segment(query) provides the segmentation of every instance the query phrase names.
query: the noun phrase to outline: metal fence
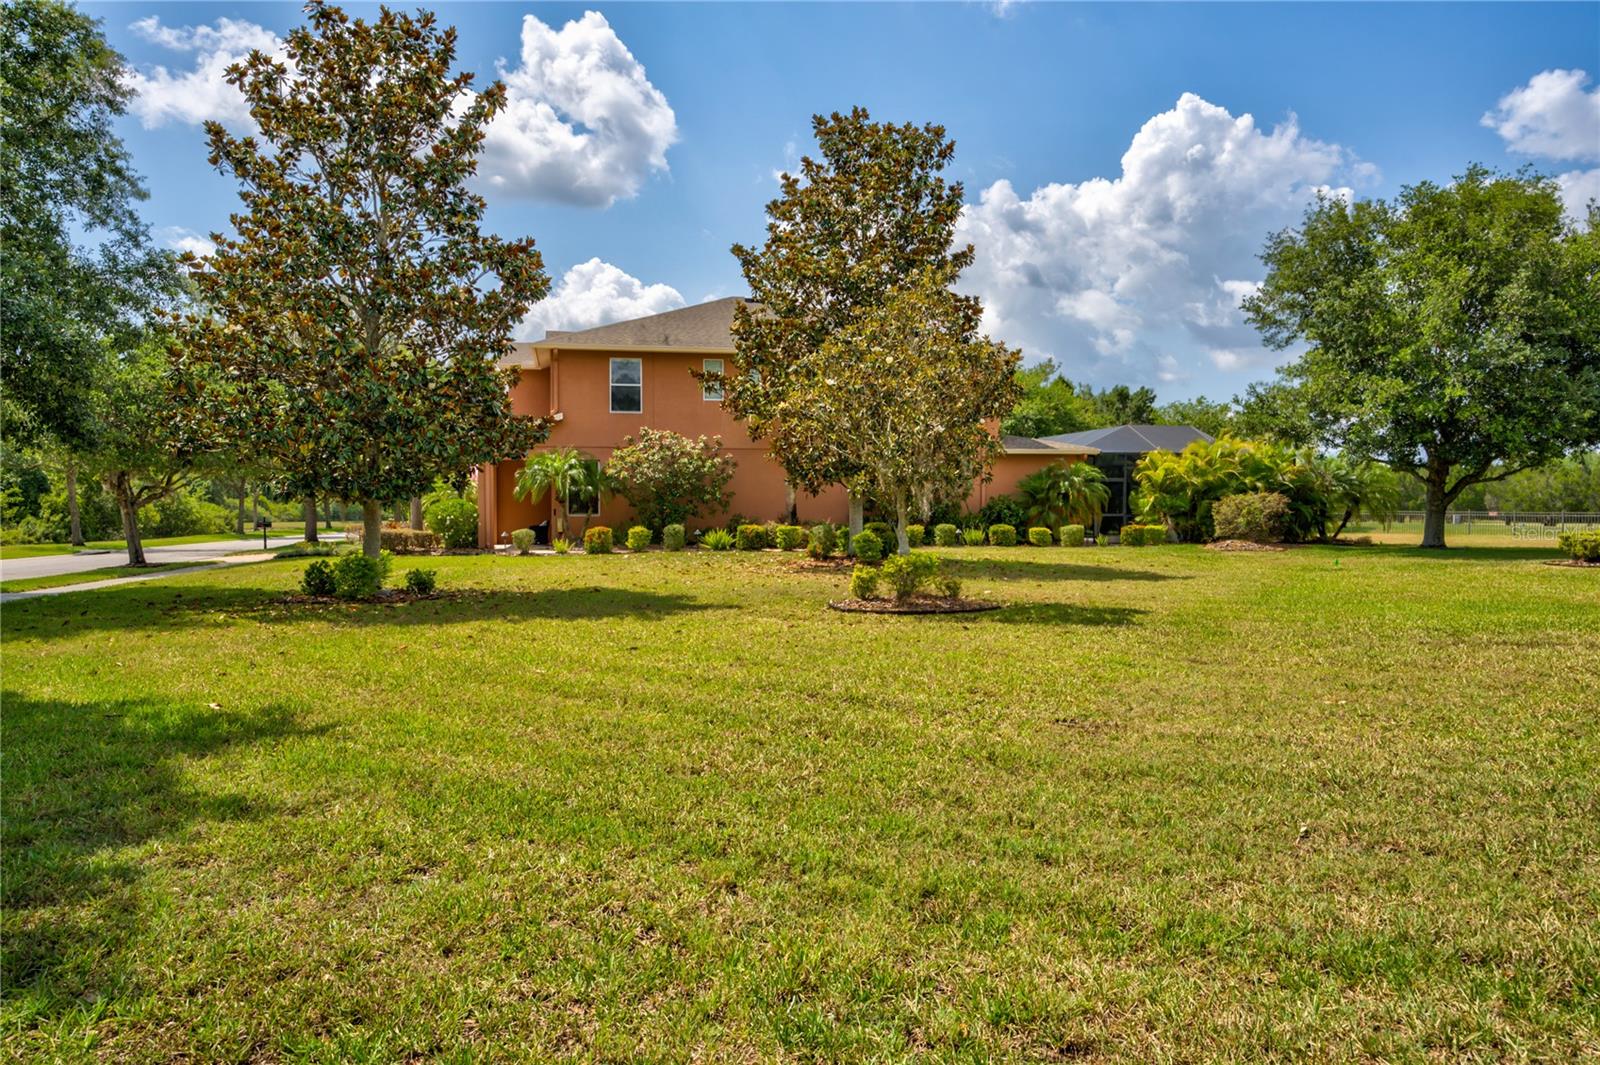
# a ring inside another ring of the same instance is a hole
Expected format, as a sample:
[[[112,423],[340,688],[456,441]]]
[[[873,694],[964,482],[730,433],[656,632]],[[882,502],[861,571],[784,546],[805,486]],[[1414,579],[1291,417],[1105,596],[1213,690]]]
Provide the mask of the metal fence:
[[[1561,532],[1600,529],[1600,512],[1558,511],[1447,511],[1446,520],[1450,527],[1461,527],[1470,536],[1476,525],[1480,531],[1496,531],[1515,538],[1554,540]],[[1386,530],[1396,525],[1421,524],[1426,516],[1423,511],[1399,511],[1393,522],[1385,523]]]

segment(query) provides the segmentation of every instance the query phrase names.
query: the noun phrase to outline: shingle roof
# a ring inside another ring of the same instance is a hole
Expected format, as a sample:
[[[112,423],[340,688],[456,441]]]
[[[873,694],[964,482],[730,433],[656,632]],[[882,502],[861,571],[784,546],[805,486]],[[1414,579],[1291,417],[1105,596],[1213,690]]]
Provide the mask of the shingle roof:
[[[1094,446],[1057,442],[1052,439],[1039,439],[1006,434],[1001,437],[1002,449],[1007,453],[1058,452],[1062,454],[1096,454],[1099,449]]]
[[[1043,439],[1059,444],[1092,446],[1103,453],[1144,453],[1155,450],[1180,451],[1195,440],[1212,441],[1212,436],[1190,426],[1156,425],[1137,425],[1132,424],[1051,436]]]
[[[614,323],[580,331],[551,331],[541,340],[531,345],[537,349],[587,347],[617,350],[663,348],[701,350],[733,351],[731,331],[735,306],[754,303],[743,297],[729,297],[632,320]]]

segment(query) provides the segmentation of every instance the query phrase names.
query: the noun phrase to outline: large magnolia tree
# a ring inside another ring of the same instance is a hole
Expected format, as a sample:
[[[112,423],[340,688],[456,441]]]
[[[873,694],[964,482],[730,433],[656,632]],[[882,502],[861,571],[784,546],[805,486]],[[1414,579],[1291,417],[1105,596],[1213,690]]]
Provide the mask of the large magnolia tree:
[[[281,470],[287,493],[358,501],[363,507],[365,552],[377,554],[383,508],[426,492],[438,477],[458,478],[475,466],[523,455],[548,432],[545,421],[512,414],[507,397],[510,374],[495,369],[528,305],[548,292],[548,281],[531,238],[508,241],[480,231],[486,203],[469,189],[487,125],[505,104],[502,84],[472,93],[472,74],[452,72],[457,36],[424,11],[413,17],[383,9],[375,21],[351,20],[336,7],[313,1],[306,25],[286,35],[284,62],[257,51],[228,70],[228,79],[245,97],[260,135],[235,137],[217,123],[207,124],[212,164],[240,181],[244,210],[232,217],[235,236],[213,235],[216,252],[188,263],[202,309],[186,318],[173,352],[174,375],[187,412],[185,444],[192,449],[231,449],[260,457]]]
[[[953,248],[954,229],[962,207],[963,187],[940,176],[953,157],[954,145],[939,125],[874,123],[865,109],[855,108],[847,115],[815,116],[812,123],[821,157],[801,159],[799,174],[784,174],[780,196],[767,205],[767,239],[761,247],[733,246],[757,309],[736,308],[733,364],[723,377],[724,405],[765,442],[793,486],[814,493],[834,484],[853,485],[865,471],[855,453],[835,447],[828,420],[807,417],[818,379],[814,372],[824,349],[844,377],[860,377],[856,352],[833,341],[842,329],[861,326],[861,316],[883,309],[906,279],[927,273],[950,281],[972,261],[972,247]],[[851,531],[860,528],[860,496],[852,494]]]
[[[895,514],[899,554],[909,553],[908,524],[914,515],[925,514],[938,498],[965,498],[975,477],[982,476],[999,441],[991,428],[1015,403],[1020,391],[1014,374],[1021,354],[978,334],[981,310],[975,301],[949,291],[946,272],[927,271],[909,278],[880,305],[862,308],[813,354],[790,366],[795,393],[805,397],[805,420],[818,428],[826,461],[836,468],[854,470],[849,486],[876,499]]]
[[[1530,174],[1502,175],[1475,166],[1447,187],[1425,182],[1406,188],[1395,202],[1322,199],[1309,210],[1300,228],[1272,236],[1263,257],[1269,272],[1259,292],[1243,302],[1249,317],[1275,348],[1306,344],[1306,352],[1282,370],[1296,406],[1325,442],[1352,456],[1375,458],[1418,479],[1426,490],[1423,547],[1443,547],[1446,510],[1463,491],[1600,442],[1600,213],[1591,207],[1586,228],[1565,223],[1557,185]]]

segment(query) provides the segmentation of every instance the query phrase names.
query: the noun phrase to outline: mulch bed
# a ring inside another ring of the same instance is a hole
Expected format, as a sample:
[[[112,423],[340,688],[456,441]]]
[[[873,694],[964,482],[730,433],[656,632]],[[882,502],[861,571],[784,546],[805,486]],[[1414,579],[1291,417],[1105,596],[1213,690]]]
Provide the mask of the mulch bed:
[[[955,614],[998,610],[1002,604],[990,601],[936,596],[917,595],[908,600],[880,599],[847,599],[827,602],[829,608],[842,612],[886,614]]]
[[[1284,545],[1259,543],[1241,540],[1221,540],[1205,544],[1204,549],[1213,551],[1226,552],[1280,552],[1285,550]]]
[[[806,556],[789,562],[788,568],[797,572],[803,572],[829,574],[848,573],[852,571],[855,563],[854,559],[846,557],[821,559],[813,559]]]
[[[1559,559],[1557,560],[1547,560],[1543,562],[1544,565],[1555,566],[1590,569],[1600,569],[1600,562],[1572,559]]]

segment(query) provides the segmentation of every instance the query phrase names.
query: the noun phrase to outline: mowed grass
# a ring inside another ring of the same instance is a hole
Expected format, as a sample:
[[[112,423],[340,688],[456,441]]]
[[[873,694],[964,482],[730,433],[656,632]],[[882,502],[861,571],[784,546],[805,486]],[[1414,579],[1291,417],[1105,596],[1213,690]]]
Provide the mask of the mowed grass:
[[[1270,555],[1165,548],[951,550],[969,591],[1011,604],[990,615],[926,618],[843,615],[824,609],[846,579],[790,570],[792,557],[707,554],[429,560],[454,597],[397,606],[287,606],[304,559],[12,604],[4,609],[4,1049],[11,1059],[817,1061],[1572,1060],[1600,1054],[1600,589],[1596,572],[1541,565],[1551,550],[1308,547]]]

